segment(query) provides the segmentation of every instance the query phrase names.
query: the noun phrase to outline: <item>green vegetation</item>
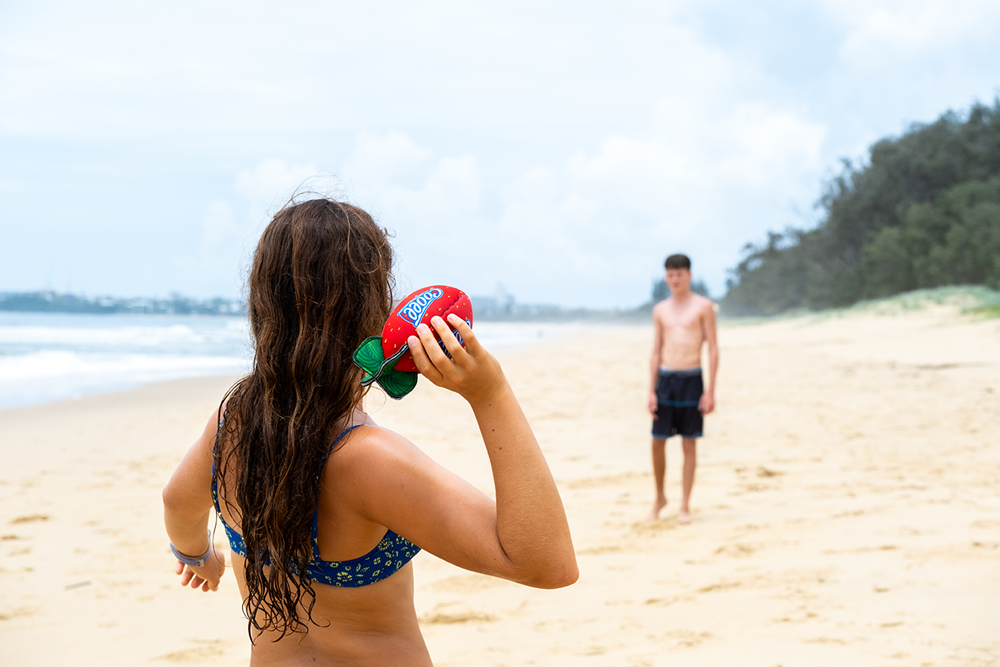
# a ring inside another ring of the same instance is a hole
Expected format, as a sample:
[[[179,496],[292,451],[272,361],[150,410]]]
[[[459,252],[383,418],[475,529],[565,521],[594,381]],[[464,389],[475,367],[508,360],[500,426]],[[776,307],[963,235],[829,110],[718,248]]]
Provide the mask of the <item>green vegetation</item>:
[[[882,139],[871,147],[868,165],[855,165],[845,160],[842,173],[828,182],[819,204],[826,214],[816,229],[771,232],[765,244],[745,246],[743,260],[731,271],[727,294],[720,302],[726,315],[770,315],[797,308],[818,309],[846,306],[865,299],[876,299],[912,290],[948,285],[983,285],[1000,289],[1000,98],[991,107],[975,103],[964,116],[950,111],[931,124],[915,125],[901,137]],[[983,304],[984,312],[998,305]]]

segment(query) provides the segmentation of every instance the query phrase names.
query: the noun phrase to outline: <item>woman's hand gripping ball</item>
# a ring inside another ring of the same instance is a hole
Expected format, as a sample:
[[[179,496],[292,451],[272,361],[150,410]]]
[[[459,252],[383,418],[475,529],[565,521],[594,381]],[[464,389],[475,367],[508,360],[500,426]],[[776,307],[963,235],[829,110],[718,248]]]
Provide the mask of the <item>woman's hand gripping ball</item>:
[[[420,373],[437,386],[456,392],[471,404],[485,400],[506,386],[506,379],[498,361],[478,341],[471,327],[461,318],[454,314],[448,314],[448,324],[441,317],[435,316],[429,321],[447,350],[447,355],[429,327],[422,323],[416,329],[416,336],[411,335],[407,341],[415,363]],[[457,331],[465,346],[452,333],[451,329]]]

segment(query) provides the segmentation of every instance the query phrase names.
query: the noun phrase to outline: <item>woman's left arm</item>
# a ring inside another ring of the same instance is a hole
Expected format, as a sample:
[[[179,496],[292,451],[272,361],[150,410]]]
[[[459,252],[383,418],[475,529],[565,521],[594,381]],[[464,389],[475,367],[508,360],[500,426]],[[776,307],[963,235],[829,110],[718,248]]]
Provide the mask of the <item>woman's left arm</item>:
[[[178,560],[175,572],[181,576],[181,585],[215,591],[225,570],[225,552],[212,544],[208,524],[213,504],[211,485],[213,454],[218,421],[218,411],[209,421],[203,433],[189,450],[163,490],[164,518],[166,530],[175,551],[194,562],[198,562],[201,557],[208,556],[203,565],[187,564]]]

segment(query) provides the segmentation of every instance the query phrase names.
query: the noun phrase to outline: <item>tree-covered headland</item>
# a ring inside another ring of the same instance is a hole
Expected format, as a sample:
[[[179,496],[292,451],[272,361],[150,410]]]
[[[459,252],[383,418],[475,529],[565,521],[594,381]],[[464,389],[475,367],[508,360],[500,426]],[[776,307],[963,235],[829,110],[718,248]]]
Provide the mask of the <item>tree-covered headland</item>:
[[[765,244],[745,246],[743,259],[731,272],[727,293],[720,304],[727,315],[768,315],[794,308],[818,309],[849,305],[860,300],[884,297],[913,289],[973,283],[1000,290],[1000,97],[990,106],[975,104],[966,113],[947,112],[931,124],[915,124],[899,138],[884,138],[871,146],[867,164],[844,161],[841,173],[827,182],[818,206],[822,212],[820,223],[811,230],[789,229],[782,233],[770,232]]]

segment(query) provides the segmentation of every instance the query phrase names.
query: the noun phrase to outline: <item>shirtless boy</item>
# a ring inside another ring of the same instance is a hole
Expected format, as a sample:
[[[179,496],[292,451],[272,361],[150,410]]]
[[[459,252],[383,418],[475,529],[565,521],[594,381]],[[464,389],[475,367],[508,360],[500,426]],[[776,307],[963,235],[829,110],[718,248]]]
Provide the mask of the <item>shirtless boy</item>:
[[[654,305],[653,312],[655,333],[651,364],[651,379],[648,408],[653,418],[652,433],[652,457],[656,496],[649,520],[655,520],[667,503],[664,488],[666,465],[665,440],[674,435],[681,435],[683,446],[683,493],[678,519],[681,524],[691,523],[689,503],[695,475],[697,438],[702,437],[703,417],[714,410],[714,390],[719,358],[714,307],[710,300],[691,291],[690,259],[686,255],[674,254],[665,259],[666,281],[672,296]],[[701,360],[702,345],[708,345],[709,369],[707,387],[703,387]]]

